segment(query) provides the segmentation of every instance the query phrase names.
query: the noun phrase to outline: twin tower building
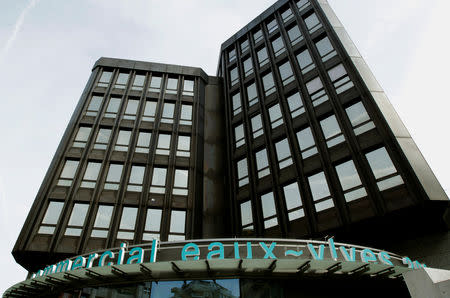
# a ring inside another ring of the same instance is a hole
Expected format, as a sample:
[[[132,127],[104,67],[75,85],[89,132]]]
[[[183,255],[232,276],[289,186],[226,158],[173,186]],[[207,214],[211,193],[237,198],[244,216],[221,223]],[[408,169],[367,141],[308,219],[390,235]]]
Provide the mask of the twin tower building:
[[[338,241],[381,248],[420,259],[431,267],[450,268],[449,201],[447,196],[381,88],[327,2],[323,0],[280,0],[222,44],[216,76],[209,76],[200,68],[101,57],[95,64],[91,75],[53,159],[13,250],[16,261],[31,272],[69,257],[127,244],[151,243],[154,238],[162,242],[216,238],[260,238],[321,239],[332,236]]]

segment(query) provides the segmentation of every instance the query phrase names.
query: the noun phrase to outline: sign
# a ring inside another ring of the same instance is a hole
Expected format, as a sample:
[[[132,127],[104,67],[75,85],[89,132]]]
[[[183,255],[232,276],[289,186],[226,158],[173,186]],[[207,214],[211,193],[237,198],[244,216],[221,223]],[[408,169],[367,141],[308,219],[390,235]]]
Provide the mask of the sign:
[[[155,239],[150,243],[139,246],[127,247],[127,243],[122,243],[118,249],[113,249],[67,259],[46,267],[33,274],[32,278],[49,275],[56,273],[73,271],[77,269],[129,264],[137,264],[174,261],[222,260],[229,259],[247,260],[260,259],[300,259],[320,261],[326,261],[355,262],[371,264],[380,264],[388,266],[401,266],[413,269],[423,268],[427,266],[407,257],[400,257],[391,253],[370,248],[337,243],[331,238],[327,241],[289,240],[279,239],[275,240],[267,239],[220,239],[216,241],[200,240],[191,242],[187,241],[181,242],[167,242],[161,243]]]

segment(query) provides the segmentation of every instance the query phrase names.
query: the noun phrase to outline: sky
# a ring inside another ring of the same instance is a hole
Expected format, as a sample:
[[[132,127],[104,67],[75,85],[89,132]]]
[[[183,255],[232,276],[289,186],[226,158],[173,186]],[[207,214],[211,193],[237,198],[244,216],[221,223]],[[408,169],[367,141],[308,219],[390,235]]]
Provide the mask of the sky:
[[[221,44],[272,4],[274,0],[190,0],[186,1],[172,0],[74,0],[70,1],[50,0],[0,0],[0,149],[0,232],[2,236],[0,248],[0,293],[26,277],[26,271],[14,261],[11,251],[56,149],[87,81],[95,61],[101,56],[201,67],[208,75],[215,75]],[[446,129],[450,128],[448,81],[450,42],[448,35],[450,2],[446,0],[421,1],[417,0],[328,0],[386,93],[446,192],[450,195],[449,142]]]

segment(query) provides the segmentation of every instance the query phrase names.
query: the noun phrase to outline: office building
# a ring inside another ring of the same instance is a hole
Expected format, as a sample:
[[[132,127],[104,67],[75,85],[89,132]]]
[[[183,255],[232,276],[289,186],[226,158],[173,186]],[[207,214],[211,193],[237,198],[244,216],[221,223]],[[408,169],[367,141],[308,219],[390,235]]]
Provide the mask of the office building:
[[[305,297],[345,294],[349,285],[360,291],[372,286],[374,298],[388,289],[399,296],[407,295],[402,266],[419,267],[401,257],[407,255],[432,267],[450,269],[449,200],[406,129],[326,0],[280,0],[222,44],[217,74],[210,77],[199,68],[100,57],[96,64],[38,193],[13,251],[15,259],[31,273],[38,272],[36,281],[26,281],[11,288],[5,295],[75,293],[101,297],[111,292],[148,297],[149,292],[164,293],[164,281],[174,282],[173,297],[196,293],[229,297],[271,291],[275,297],[290,297],[300,292],[295,280],[299,280]],[[355,244],[362,262],[333,254],[333,236],[345,250]],[[380,264],[363,255],[368,246],[393,251],[391,267],[386,268],[382,250],[377,252]],[[75,267],[77,255],[84,256],[77,271],[50,266],[68,258]],[[147,267],[148,257],[122,264],[125,252],[129,258],[142,247],[152,256]],[[286,262],[280,256],[300,256],[299,247],[309,249],[311,260]],[[308,244],[318,249],[328,244],[331,253],[322,260]],[[117,264],[105,270],[104,254]],[[98,268],[93,269],[93,262],[101,255]],[[334,291],[319,288],[326,282]],[[214,247],[222,247],[222,252],[211,253]],[[184,249],[180,262],[177,249]],[[254,249],[262,249],[265,254],[259,255]]]

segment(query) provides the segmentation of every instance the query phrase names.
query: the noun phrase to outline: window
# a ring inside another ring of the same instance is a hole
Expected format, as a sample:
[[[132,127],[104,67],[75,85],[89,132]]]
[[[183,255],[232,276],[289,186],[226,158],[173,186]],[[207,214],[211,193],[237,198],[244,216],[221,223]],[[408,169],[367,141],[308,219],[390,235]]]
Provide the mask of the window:
[[[288,28],[288,32],[287,32],[292,46],[296,45],[298,43],[302,40],[303,40],[303,37],[299,28],[297,25],[296,25],[289,29]]]
[[[304,217],[304,211],[302,205],[302,201],[298,185],[295,181],[294,183],[287,185],[283,187],[283,191],[285,199],[287,211],[288,211],[288,217],[289,221],[291,221]]]
[[[326,93],[321,80],[318,76],[306,83],[306,85],[307,89],[311,99],[313,106],[317,106],[324,102],[328,100],[328,96]]]
[[[315,13],[312,13],[312,14],[305,18],[304,20],[308,29],[310,34],[311,34],[320,28],[321,28],[321,24]]]
[[[242,229],[243,230],[253,230],[253,223],[252,208],[251,201],[247,201],[240,204],[241,219]]]
[[[130,176],[127,188],[127,191],[138,192],[142,192],[142,187],[145,171],[145,166],[133,165],[132,166]]]
[[[192,80],[184,79],[183,92],[182,94],[186,96],[194,96],[194,81]]]
[[[136,221],[138,208],[134,207],[123,207],[123,209],[119,227],[119,230],[117,234],[117,239],[124,240],[133,240],[134,236],[134,232]]]
[[[251,59],[251,57],[250,57],[246,59],[243,64],[244,69],[245,77],[247,77],[253,73],[253,67]]]
[[[323,63],[324,62],[335,56],[337,54],[332,45],[328,37],[326,36],[323,38],[315,43],[317,49],[319,53],[322,58]]]
[[[107,238],[113,210],[113,206],[107,205],[99,205],[93,228],[91,233],[91,237],[102,238]]]
[[[343,134],[336,119],[335,115],[332,115],[327,118],[320,121],[320,123],[328,148],[330,148],[336,145],[345,141],[345,138]]]
[[[155,167],[153,171],[152,181],[151,184],[149,192],[154,193],[164,194],[165,192],[166,178],[167,172],[167,168],[161,168]]]
[[[309,0],[301,0],[296,3],[296,4],[299,11],[300,11],[309,6],[310,2],[309,4]]]
[[[173,192],[171,192],[175,195],[179,195],[186,196],[188,195],[188,170],[176,169],[175,170],[175,176],[174,181]]]
[[[174,103],[164,102],[163,105],[163,110],[162,115],[161,122],[164,123],[172,124],[174,120],[174,115],[175,105]]]
[[[135,120],[139,104],[139,100],[131,99],[129,100],[128,101],[127,106],[125,112],[124,119],[133,120]]]
[[[354,130],[355,135],[359,135],[374,128],[375,128],[375,126],[373,122],[370,118],[362,102],[357,102],[349,107],[345,109],[345,110]]]
[[[272,192],[262,195],[261,198],[262,208],[264,220],[264,228],[267,229],[278,225],[278,223],[275,203],[274,196]]]
[[[231,49],[228,53],[228,59],[229,63],[230,63],[236,60],[236,51],[235,49]]]
[[[347,90],[354,86],[353,82],[352,82],[347,74],[343,65],[341,64],[340,64],[328,70],[328,74],[336,90],[337,95],[338,94],[342,93]]]
[[[159,93],[161,89],[162,78],[161,76],[157,76],[153,75],[150,82],[149,91],[151,92],[155,92]]]
[[[281,110],[279,105],[278,103],[273,106],[269,108],[269,116],[271,123],[271,128],[273,129],[279,126],[279,125],[283,124],[283,120]]]
[[[285,86],[294,81],[294,75],[290,64],[289,61],[287,61],[280,66],[279,67],[280,77],[281,77],[283,85]]]
[[[272,73],[270,72],[263,76],[263,83],[265,95],[268,96],[276,91]]]
[[[114,88],[121,89],[125,89],[126,87],[129,75],[128,73],[119,73],[118,77],[114,86]]]
[[[279,168],[282,169],[292,164],[293,162],[291,156],[291,154],[288,141],[287,139],[283,139],[275,144]]]
[[[287,8],[283,13],[282,11],[281,16],[283,20],[285,23],[289,20],[293,18],[294,15],[293,14],[290,8]]]
[[[145,104],[144,112],[143,115],[142,120],[145,121],[154,122],[156,113],[157,102],[152,100],[147,100]]]
[[[251,83],[253,84],[248,85],[246,89],[247,89],[248,105],[249,107],[257,103],[258,103],[258,96],[257,94],[256,83]]]
[[[166,94],[177,94],[178,84],[178,79],[176,78],[168,78],[166,90]]]
[[[238,71],[237,67],[234,67],[234,68],[230,70],[230,86],[233,86],[238,83],[239,80]]]
[[[135,152],[142,153],[149,153],[149,150],[151,138],[151,132],[141,131],[139,133],[137,142]]]
[[[267,151],[266,149],[263,149],[255,153],[256,158],[256,162],[258,174],[258,178],[261,178],[270,174],[270,172],[268,160]]]
[[[98,82],[97,86],[100,87],[108,87],[110,81],[112,76],[112,72],[110,71],[103,71],[101,76]]]
[[[247,50],[249,49],[249,41],[247,40],[243,40],[245,41],[241,42],[240,46],[241,50],[241,53],[243,53]]]
[[[244,126],[245,125],[241,124],[235,127],[234,126],[235,140],[235,148],[239,148],[241,146],[245,144]]]
[[[308,49],[305,49],[296,56],[297,60],[302,71],[302,74],[304,74],[314,69],[315,68],[315,64],[314,64],[309,52]]]
[[[132,90],[136,90],[139,91],[143,90],[145,79],[145,75],[139,75],[137,74],[134,79],[133,84],[131,88]]]
[[[270,34],[277,30],[278,29],[278,25],[276,19],[274,19],[268,23],[267,26],[268,33]]]
[[[297,92],[287,97],[287,100],[292,119],[293,119],[298,116],[299,116],[305,112],[305,107],[304,109],[303,104],[301,96],[299,92]]]
[[[344,196],[347,203],[360,198],[367,196],[366,190],[363,186],[357,171],[354,164],[352,160],[350,160],[341,164],[340,164],[335,167],[341,185],[344,192]]]
[[[92,128],[91,127],[81,126],[81,128],[80,126],[76,135],[72,146],[78,148],[85,148],[88,139]]]
[[[105,190],[117,190],[119,189],[122,172],[123,168],[123,164],[110,164],[106,180],[104,187]]]
[[[96,162],[90,161],[87,166],[81,183],[80,187],[87,188],[95,188],[101,167],[101,162]]]
[[[334,203],[329,190],[327,182],[323,171],[314,175],[308,177],[308,181],[314,202],[316,212],[318,212],[334,207]]]
[[[191,137],[189,136],[185,136],[181,135],[179,136],[178,137],[178,142],[177,147],[176,156],[185,157],[190,157],[190,141]]]
[[[116,118],[118,112],[120,107],[121,102],[121,98],[113,97],[111,97],[106,110],[104,117],[109,118]]]
[[[106,150],[106,149],[108,145],[111,133],[111,129],[105,128],[100,128],[96,138],[95,143],[93,148],[95,149]]]
[[[64,235],[69,236],[80,236],[83,229],[84,224],[86,216],[89,206],[89,204],[75,203],[72,210],[67,227],[65,231]]]
[[[298,143],[300,148],[302,158],[305,159],[318,153],[318,152],[310,127],[308,127],[301,130],[296,134]]]
[[[180,121],[180,125],[192,125],[192,105],[186,104],[182,104],[181,111]]]
[[[130,142],[131,135],[131,131],[127,130],[120,130],[117,138],[115,147],[114,148],[115,151],[128,151],[128,147]]]
[[[94,95],[95,96],[92,96],[91,100],[86,112],[86,116],[97,116],[97,114],[100,108],[103,98],[102,96],[98,96]]]
[[[259,136],[263,135],[263,128],[261,116],[262,115],[258,114],[251,118],[251,122],[253,138],[255,139]]]
[[[237,93],[232,96],[233,110],[233,115],[237,115],[238,114],[242,111],[241,102],[240,93]]]
[[[388,153],[384,147],[378,149],[368,153],[365,155],[368,161],[371,168],[372,172],[376,179],[378,188],[381,191],[403,184],[403,180],[399,174],[398,176],[397,170],[392,161]]]
[[[75,160],[66,160],[58,181],[57,180],[57,185],[62,186],[71,186],[72,183],[77,169],[78,167],[79,161]]]
[[[147,209],[147,212],[145,224],[143,236],[143,240],[146,241],[150,241],[153,239],[160,239],[160,230],[162,214],[162,210],[160,209]]]
[[[45,214],[38,231],[39,234],[53,234],[56,226],[59,221],[58,219],[59,219],[62,209],[64,205],[64,202],[52,201],[50,201]]]
[[[263,35],[261,30],[259,30],[253,34],[253,36],[255,44],[256,44],[261,40],[263,39]]]
[[[170,225],[169,241],[184,240],[185,238],[185,227],[186,211],[171,210],[171,214]]]
[[[285,47],[281,36],[279,36],[279,37],[272,41],[272,45],[274,53],[276,57],[283,53],[285,51]]]
[[[171,134],[160,134],[158,138],[157,146],[156,150],[156,154],[167,155],[169,155],[170,151]]]
[[[269,62],[268,55],[267,51],[265,47],[264,47],[257,51],[257,55],[260,68],[261,67],[265,65],[265,64]]]
[[[249,183],[248,172],[248,170],[247,159],[245,158],[237,162],[238,181],[238,186],[240,187]]]

